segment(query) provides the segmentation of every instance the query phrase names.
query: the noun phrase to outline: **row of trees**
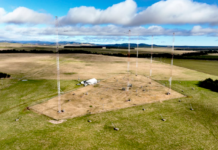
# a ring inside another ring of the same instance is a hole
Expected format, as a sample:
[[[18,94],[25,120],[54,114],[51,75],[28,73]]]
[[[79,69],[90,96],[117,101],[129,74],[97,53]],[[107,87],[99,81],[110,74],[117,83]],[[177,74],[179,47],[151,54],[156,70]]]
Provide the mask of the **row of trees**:
[[[218,60],[218,57],[210,56],[206,54],[213,52],[214,53],[218,53],[218,50],[214,50],[212,51],[208,50],[206,51],[202,51],[191,53],[184,53],[180,55],[174,55],[174,58],[179,59],[199,59],[214,60]],[[62,49],[58,51],[60,52],[58,53],[76,53],[93,54],[98,54],[112,56],[123,57],[127,57],[127,54],[125,53],[113,52],[105,52],[99,51],[95,52],[87,50],[70,50]],[[37,49],[26,51],[28,50],[18,50],[12,49],[14,50],[6,50],[0,51],[0,53],[56,53],[55,51],[47,50],[35,50]],[[154,57],[170,58],[173,56],[169,53],[154,53],[153,56]],[[148,58],[152,55],[148,53],[144,53],[137,56],[140,58]],[[136,54],[131,54],[130,57],[136,57]]]
[[[4,73],[0,72],[0,78],[10,78],[11,75]]]
[[[30,51],[26,50],[18,50],[14,49],[12,50],[1,50],[0,53],[56,53],[55,51],[45,50],[39,50],[33,49],[35,50],[28,50]],[[81,50],[59,50],[59,53],[83,53],[90,54],[93,52]]]
[[[210,78],[207,79],[203,81],[199,82],[199,86],[209,89],[213,91],[214,91],[218,92],[218,80],[213,80]]]

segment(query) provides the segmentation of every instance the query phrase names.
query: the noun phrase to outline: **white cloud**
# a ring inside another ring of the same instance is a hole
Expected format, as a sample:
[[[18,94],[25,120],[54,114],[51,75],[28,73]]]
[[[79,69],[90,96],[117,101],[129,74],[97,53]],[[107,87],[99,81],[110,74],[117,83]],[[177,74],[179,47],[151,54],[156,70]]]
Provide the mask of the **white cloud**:
[[[5,13],[3,9],[3,12],[1,8],[0,9],[0,23],[6,23],[23,24],[42,24],[49,23],[51,22],[53,17],[51,15],[43,13],[39,13],[30,9],[29,9],[25,7],[19,7],[14,10],[14,11],[9,13]]]
[[[103,10],[93,7],[89,7],[83,6],[79,7],[71,8],[66,16],[60,17],[59,22],[61,26],[65,25],[86,24],[92,25],[113,24],[127,26],[138,26],[148,24],[211,24],[218,24],[218,7],[215,5],[211,5],[204,3],[196,2],[192,0],[162,0],[150,6],[145,9],[140,9],[134,0],[126,0],[122,2],[114,5]],[[6,13],[4,9],[0,7],[0,23],[28,24],[54,24],[53,16],[49,14],[36,12],[36,11],[23,7],[18,7],[12,12]],[[137,13],[139,9],[141,12]]]
[[[0,17],[6,14],[5,10],[2,8],[0,8]]]
[[[202,24],[206,23],[211,24],[217,24],[218,22],[218,7],[214,5],[211,5],[204,3],[195,2],[191,0],[163,0],[154,4],[146,9],[135,16],[130,25],[154,24]]]
[[[131,30],[131,35],[134,36],[141,35],[139,36],[144,36],[157,35],[155,36],[164,35],[172,35],[174,31],[177,35],[183,35],[187,34],[187,31],[181,30],[165,29],[160,26],[151,26],[147,28],[141,26],[139,27],[122,27],[113,25],[109,25],[105,26],[96,25],[94,26],[89,27],[83,26],[70,26],[64,27],[64,26],[59,28],[59,33],[60,35],[75,36],[81,35],[88,36],[126,36],[128,35],[128,31]],[[45,29],[42,34],[50,34],[54,33],[54,29],[50,28]]]
[[[171,36],[174,31],[176,35],[190,35],[190,31],[182,30],[180,30],[166,29],[160,26],[151,26],[147,28],[141,26],[139,27],[123,27],[112,25],[102,26],[96,25],[91,27],[83,26],[65,26],[59,27],[59,36],[62,37],[86,36],[95,36],[104,37],[108,36],[107,40],[112,35],[114,40],[116,36],[119,40],[121,36],[123,36],[127,37],[129,28],[131,31],[131,36],[152,36],[150,35],[159,36]],[[30,26],[22,26],[22,27],[18,25],[8,25],[0,29],[0,32],[2,37],[1,40],[4,40],[3,36],[6,39],[10,38],[15,40],[31,40],[42,39],[45,37],[54,37],[50,39],[55,39],[56,37],[56,33],[54,27],[46,27],[40,28],[37,26],[32,27]]]
[[[154,4],[138,13],[137,12],[137,7],[136,3],[132,0],[127,0],[108,8],[105,10],[95,9],[97,8],[83,6],[70,9],[70,10],[66,16],[62,17],[61,23],[66,25],[66,24],[70,25],[75,24],[111,24],[128,25],[137,26],[135,25],[154,24],[218,24],[218,7],[215,5],[211,5],[204,3],[195,2],[192,0],[162,0]]]
[[[191,29],[191,34],[195,36],[210,35],[214,36],[218,36],[218,29],[210,28],[203,28],[200,26],[194,26],[192,30]]]
[[[146,40],[145,38],[148,36],[172,36],[173,32],[177,36],[218,36],[218,28],[204,28],[200,26],[195,26],[190,30],[169,29],[158,26],[151,26],[147,28],[141,26],[139,27],[123,27],[112,25],[108,25],[103,27],[98,25],[89,27],[85,26],[64,26],[59,28],[59,40],[64,41],[62,40],[71,41],[79,41],[76,39],[82,39],[79,37],[88,37],[84,38],[83,42],[91,41],[96,43],[101,42],[109,42],[114,41],[116,44],[116,41],[124,42],[128,41],[128,33],[129,28],[131,31],[131,39],[136,41],[137,40],[136,36],[140,36],[139,40]],[[7,26],[0,28],[0,40],[27,40],[27,41],[31,40],[54,41],[56,40],[56,33],[54,27],[46,27],[40,28],[37,26],[27,26],[11,25],[7,25]]]
[[[79,41],[84,42],[90,41],[88,42],[92,43],[101,43],[105,44],[112,43],[124,43],[128,41],[128,36],[86,36],[84,37]],[[144,41],[144,42],[148,40],[150,39],[144,36],[138,36],[140,37],[136,36],[138,37],[134,36],[136,37],[130,37],[131,43],[139,41]]]
[[[119,3],[107,8],[108,9],[104,10],[97,9],[93,7],[87,7],[85,6],[73,8],[70,9],[67,15],[61,18],[61,24],[123,24],[121,25],[129,24],[136,13],[137,7],[136,3],[132,0],[126,0],[126,1]]]

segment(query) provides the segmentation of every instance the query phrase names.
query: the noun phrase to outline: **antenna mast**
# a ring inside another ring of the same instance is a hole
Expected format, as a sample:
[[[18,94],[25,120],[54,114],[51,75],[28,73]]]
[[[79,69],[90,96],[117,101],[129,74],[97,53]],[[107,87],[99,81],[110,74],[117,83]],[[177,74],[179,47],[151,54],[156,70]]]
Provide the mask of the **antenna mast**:
[[[150,77],[149,75],[150,80],[150,84],[151,84],[151,80],[152,72],[152,61],[153,57],[152,59],[153,53],[152,54],[153,50],[153,37],[152,35],[152,39],[151,50],[151,54],[150,67]]]
[[[56,57],[57,71],[57,83],[58,97],[58,113],[61,113],[61,102],[60,87],[60,75],[59,60],[59,51],[58,36],[58,18],[56,15],[56,36],[57,34],[56,39]]]
[[[138,74],[138,36],[137,38],[137,53],[136,58],[137,56],[136,61],[136,77]]]
[[[170,75],[169,84],[170,82],[169,94],[171,94],[171,86],[172,82],[173,68],[173,63],[174,51],[174,47],[175,37],[175,33],[173,33],[173,37],[172,50],[171,55],[172,53],[171,66]]]
[[[130,69],[129,71],[130,63],[130,36],[131,30],[129,30],[128,35],[128,65],[127,69],[128,75],[130,74]],[[127,90],[128,92],[129,90],[129,76],[128,77]]]
[[[130,36],[131,30],[129,30],[128,35],[128,63],[127,70],[129,73],[130,61]]]

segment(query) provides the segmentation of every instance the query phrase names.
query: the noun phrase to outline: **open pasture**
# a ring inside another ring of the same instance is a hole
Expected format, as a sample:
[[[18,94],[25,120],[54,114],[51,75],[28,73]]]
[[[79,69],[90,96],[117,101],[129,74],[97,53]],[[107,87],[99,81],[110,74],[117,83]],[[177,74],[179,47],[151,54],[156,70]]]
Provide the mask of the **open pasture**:
[[[210,53],[207,55],[214,56],[218,56],[218,53]]]
[[[154,47],[152,51],[154,53],[172,53],[172,47]],[[174,50],[174,54],[178,54],[189,53],[194,53],[197,51],[183,50]],[[149,47],[147,48],[138,48],[139,52],[144,52],[151,53],[151,48]]]
[[[185,59],[186,60],[182,59],[174,59],[174,65],[180,67],[189,69],[199,71],[199,75],[201,71],[203,73],[210,74],[211,76],[212,79],[213,77],[214,76],[218,76],[218,61],[216,60],[201,60]],[[171,63],[171,59],[163,58],[154,58],[155,60],[164,62],[165,63],[169,64]]]
[[[60,54],[60,75],[61,79],[72,80],[76,80],[79,78],[82,80],[86,80],[91,78],[102,79],[106,79],[118,75],[127,73],[127,58],[119,57],[106,56],[102,55],[82,54]],[[12,75],[12,78],[42,79],[56,79],[56,54],[0,54],[0,70],[7,73]],[[215,75],[211,75],[193,70],[187,69],[182,67],[174,66],[173,69],[173,80],[203,80],[210,77],[214,79],[217,77]],[[157,80],[168,80],[170,77],[170,65],[159,61],[153,61],[152,66],[152,79]],[[136,71],[136,58],[130,58],[130,71],[133,75],[137,71],[139,75],[149,76],[150,60],[142,58],[138,59],[138,68]],[[187,61],[185,59],[184,63]]]
[[[46,45],[28,44],[10,43],[0,43],[0,50],[13,50],[11,49],[20,50],[24,50],[28,51],[33,50],[38,50],[55,51],[56,46],[54,45]],[[59,50],[72,50],[72,51],[76,50],[80,50],[97,53],[101,54],[104,53],[120,53],[125,54],[128,52],[128,48],[124,49],[114,48],[108,48],[104,49],[100,48],[84,48],[86,47],[80,48],[64,48],[64,45],[59,45]],[[162,53],[170,53],[170,55],[172,51],[172,47],[154,47],[153,49],[153,53],[159,54]],[[151,48],[149,47],[146,47],[142,48],[138,48],[139,55],[140,54],[150,54],[151,50]],[[193,53],[197,51],[183,50],[174,50],[174,54],[176,54],[180,55],[184,53]],[[131,49],[131,54],[136,54],[137,48],[133,48],[135,49]]]
[[[32,111],[27,110],[26,107],[38,100],[48,98],[53,94],[55,94],[55,90],[48,88],[56,85],[55,81],[38,80],[40,81],[17,82],[18,83],[0,91],[1,107],[7,105],[12,108],[12,105],[18,106],[11,109],[5,108],[5,111],[0,113],[0,138],[0,145],[2,150],[11,149],[88,149],[88,150],[101,148],[106,150],[129,149],[156,149],[160,147],[164,149],[212,149],[216,150],[218,147],[217,141],[218,137],[218,108],[217,93],[198,87],[196,81],[173,81],[173,90],[178,91],[184,90],[184,94],[189,96],[180,98],[181,102],[176,99],[166,101],[141,105],[113,111],[105,112],[69,119],[65,122],[57,125],[49,122],[51,119],[42,115],[40,115]],[[65,85],[72,88],[76,83],[66,84],[70,82],[60,81]],[[114,132],[112,123],[121,130]],[[161,121],[160,113],[166,120],[165,122]],[[189,110],[191,103],[194,111]],[[20,116],[19,122],[14,120]],[[92,120],[92,122],[88,124],[87,119]],[[195,87],[195,91],[190,89]],[[141,111],[143,107],[146,111]],[[10,94],[13,90],[13,95]]]
[[[42,47],[47,48],[54,48],[57,46],[45,45],[31,44],[24,44],[18,43],[14,43],[0,42],[0,47],[3,51],[3,49],[9,49],[7,48],[11,49],[9,48],[17,49],[18,47],[18,49],[22,48],[20,49],[25,48],[23,49],[28,48],[38,48],[36,47],[40,48],[40,47],[44,48]]]
[[[37,104],[42,104],[57,96],[56,69],[56,56],[51,54],[0,54],[0,71],[13,75],[11,79],[3,79],[0,85],[0,140],[0,149],[91,149],[119,150],[126,149],[209,149],[218,149],[217,138],[218,140],[218,108],[217,93],[197,86],[199,80],[203,80],[208,77],[217,79],[217,76],[204,73],[195,70],[174,66],[173,75],[172,89],[178,93],[182,92],[186,97],[177,98],[155,103],[146,103],[142,105],[134,106],[117,110],[106,111],[101,113],[90,114],[80,117],[69,119],[61,124],[53,124],[49,122],[52,118],[39,114],[27,109],[28,106],[33,106]],[[85,88],[76,85],[78,78],[86,80],[94,77],[100,80],[110,81],[109,79],[113,77],[124,76],[127,72],[126,58],[113,57],[98,55],[74,54],[65,54],[60,55],[61,87],[62,92],[68,93]],[[170,76],[170,65],[159,61],[153,61],[153,66],[152,79],[157,85],[166,84]],[[146,59],[139,59],[139,65],[138,72],[139,76],[145,77],[149,75],[150,60]],[[132,75],[135,74],[136,59],[131,58],[130,69]],[[91,108],[88,103],[88,109],[94,112],[95,106],[93,103]],[[88,95],[84,95],[84,99],[93,94],[88,91]],[[113,131],[114,126],[118,127],[120,131]],[[133,97],[129,104],[134,104],[134,99]],[[28,81],[24,82],[19,79],[27,79]],[[104,82],[100,82],[100,86],[104,86]],[[87,86],[92,89],[98,87]],[[162,121],[161,114],[166,121]],[[190,104],[193,108],[193,111],[190,110]],[[121,87],[128,84],[125,82]],[[87,122],[88,119],[92,121],[91,123]],[[15,121],[18,117],[20,121]],[[67,96],[64,100],[68,100]],[[184,64],[187,61],[183,60]],[[129,103],[122,101],[124,103]]]

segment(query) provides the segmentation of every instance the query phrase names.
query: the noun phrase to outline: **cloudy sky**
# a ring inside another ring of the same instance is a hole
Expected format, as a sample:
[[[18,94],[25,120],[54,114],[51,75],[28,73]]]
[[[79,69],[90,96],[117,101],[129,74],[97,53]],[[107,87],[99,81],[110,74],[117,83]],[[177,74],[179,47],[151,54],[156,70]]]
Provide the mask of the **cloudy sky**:
[[[173,32],[175,33],[176,45],[191,45],[214,46],[218,46],[218,5],[215,0],[112,0],[108,1],[90,0],[18,0],[0,0],[0,40],[20,40],[25,41],[29,40],[52,41],[56,41],[55,16],[58,16],[59,28],[59,41],[70,41],[94,43],[123,43],[128,41],[128,31],[131,30],[131,42],[145,43],[150,44],[152,34],[154,37],[154,43],[161,45],[171,45]]]

